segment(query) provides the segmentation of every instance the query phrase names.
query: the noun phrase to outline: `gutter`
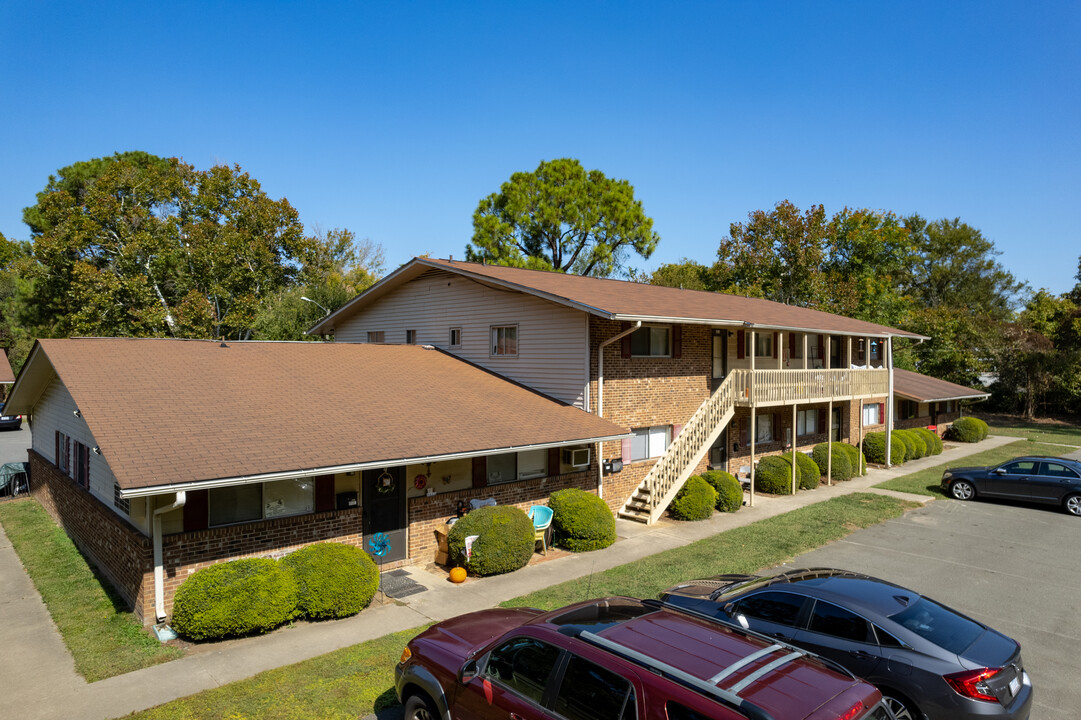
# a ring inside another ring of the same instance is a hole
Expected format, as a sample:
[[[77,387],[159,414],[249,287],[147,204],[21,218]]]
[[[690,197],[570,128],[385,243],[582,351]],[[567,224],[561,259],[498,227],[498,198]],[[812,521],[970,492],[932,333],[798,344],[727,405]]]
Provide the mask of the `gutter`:
[[[604,357],[603,352],[605,347],[631,334],[643,325],[640,319],[628,329],[600,343],[598,347],[598,407],[597,416],[603,419],[603,393],[604,371]],[[603,463],[601,455],[601,444],[598,440],[597,445],[598,479],[598,496],[603,499]]]
[[[156,621],[159,623],[165,621],[163,578],[164,580],[162,549],[161,516],[184,507],[186,500],[186,492],[182,490],[177,492],[174,502],[170,505],[153,511],[152,527],[154,563],[154,584]]]
[[[637,320],[648,323],[669,324],[701,324],[762,330],[796,332],[816,334],[848,336],[860,338],[869,336],[898,337],[917,340],[922,342],[931,338],[904,331],[898,332],[880,325],[878,330],[831,330],[820,328],[808,328],[792,326],[774,325],[767,325],[727,319],[659,316],[649,316],[614,314],[608,316],[611,320],[626,321],[633,321]]]

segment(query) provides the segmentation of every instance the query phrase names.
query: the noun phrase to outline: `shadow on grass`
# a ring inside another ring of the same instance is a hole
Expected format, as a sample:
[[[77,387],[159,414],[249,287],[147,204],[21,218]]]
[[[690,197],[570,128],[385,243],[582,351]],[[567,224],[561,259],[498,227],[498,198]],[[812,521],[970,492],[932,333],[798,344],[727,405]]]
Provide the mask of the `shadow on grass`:
[[[402,717],[402,706],[399,704],[395,689],[392,687],[387,689],[376,698],[373,704],[373,709],[376,715],[379,720],[394,720]]]

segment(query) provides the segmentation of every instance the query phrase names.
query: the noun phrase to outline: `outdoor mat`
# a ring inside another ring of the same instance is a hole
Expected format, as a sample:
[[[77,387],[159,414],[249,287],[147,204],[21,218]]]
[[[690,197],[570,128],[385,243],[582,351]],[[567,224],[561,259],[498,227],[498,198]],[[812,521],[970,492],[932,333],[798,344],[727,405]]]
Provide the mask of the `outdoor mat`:
[[[429,589],[412,579],[407,571],[403,570],[394,570],[382,574],[380,588],[386,596],[397,599],[425,591]]]

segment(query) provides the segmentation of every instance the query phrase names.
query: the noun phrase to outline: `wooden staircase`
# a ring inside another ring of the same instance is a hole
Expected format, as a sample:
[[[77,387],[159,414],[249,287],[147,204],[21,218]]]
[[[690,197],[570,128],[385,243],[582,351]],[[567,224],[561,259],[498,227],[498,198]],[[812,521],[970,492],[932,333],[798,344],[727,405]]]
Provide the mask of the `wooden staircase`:
[[[746,397],[750,379],[747,373],[735,372],[730,374],[702,405],[698,408],[634,492],[618,512],[618,516],[649,524],[654,524],[668,506],[734,415],[737,399]]]

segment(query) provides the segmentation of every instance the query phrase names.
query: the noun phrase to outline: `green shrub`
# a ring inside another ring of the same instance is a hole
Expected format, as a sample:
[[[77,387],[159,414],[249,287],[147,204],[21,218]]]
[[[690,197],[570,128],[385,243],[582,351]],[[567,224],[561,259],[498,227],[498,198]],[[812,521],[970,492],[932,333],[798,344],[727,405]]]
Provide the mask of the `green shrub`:
[[[603,499],[594,494],[578,489],[567,489],[554,492],[549,498],[549,506],[553,511],[553,543],[574,552],[583,552],[605,548],[613,544],[616,538],[615,518]]]
[[[915,449],[913,459],[919,459],[928,456],[930,453],[927,443],[923,436],[914,429],[907,429],[902,431],[913,443]]]
[[[914,459],[915,453],[915,447],[914,442],[905,431],[894,430],[890,433],[891,443],[891,464],[902,464],[908,460]],[[904,448],[899,462],[893,448],[898,447]]]
[[[986,436],[986,424],[976,418],[968,417],[963,417],[955,421],[945,434],[947,439],[961,442],[972,443],[978,442]]]
[[[195,640],[205,640],[267,632],[294,617],[297,606],[297,588],[293,575],[277,562],[266,557],[236,560],[211,566],[193,574],[178,589],[174,598],[172,626],[180,635]]]
[[[702,478],[711,485],[718,494],[715,509],[722,512],[736,512],[743,504],[743,489],[737,478],[725,471],[711,470],[703,474]]]
[[[717,492],[707,481],[700,476],[692,476],[686,481],[673,500],[669,507],[670,515],[679,520],[692,521],[708,519],[713,513],[717,498]]]
[[[810,456],[797,451],[794,455],[796,459],[797,468],[798,486],[801,489],[813,489],[818,486],[822,473],[816,462]],[[790,463],[792,462],[793,452],[789,452],[782,456]]]
[[[850,480],[854,474],[849,452],[845,449],[853,447],[843,443],[822,443],[815,446],[812,453],[812,458],[824,475],[829,466],[832,474],[832,482]],[[827,463],[827,454],[832,446],[832,468]]]
[[[928,449],[928,455],[938,455],[942,453],[943,449],[941,438],[934,432],[926,428],[917,428],[913,430],[923,438]]]
[[[471,558],[464,563],[467,569],[477,575],[486,576],[511,572],[527,565],[535,548],[535,534],[532,522],[525,512],[513,505],[481,507],[460,518],[452,527],[448,535],[449,556],[452,561],[465,559],[465,538],[474,535],[478,536],[471,546]]]
[[[791,464],[781,456],[768,456],[761,459],[755,471],[754,486],[756,491],[775,494],[792,494],[791,481]]]
[[[859,447],[845,443],[839,443],[838,445],[843,448],[848,458],[854,476],[862,476],[867,474],[867,459],[864,453]]]
[[[986,439],[989,434],[989,427],[987,423],[981,419],[977,418],[971,418],[977,425],[980,431],[980,440]]]
[[[358,547],[336,543],[328,542],[314,544],[293,552],[282,559],[282,564],[292,572],[296,582],[299,614],[313,619],[336,618],[354,615],[369,605],[378,587],[379,581],[379,570],[368,554]]]
[[[866,434],[863,440],[862,449],[868,462],[883,465],[886,463],[885,432],[872,432]]]

